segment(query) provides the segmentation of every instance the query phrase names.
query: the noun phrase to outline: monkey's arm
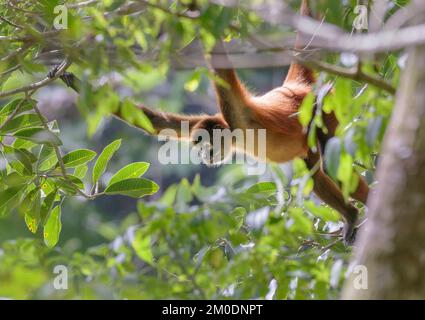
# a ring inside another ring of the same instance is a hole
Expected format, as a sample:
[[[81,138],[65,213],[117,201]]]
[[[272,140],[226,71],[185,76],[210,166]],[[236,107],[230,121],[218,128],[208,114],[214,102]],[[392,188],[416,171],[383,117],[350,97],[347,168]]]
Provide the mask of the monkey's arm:
[[[222,114],[230,129],[242,128],[242,129],[246,128],[248,123],[252,116],[251,111],[248,107],[250,94],[240,81],[236,73],[228,56],[223,43],[221,40],[218,40],[213,50],[210,63],[213,71],[215,75],[224,80],[225,84],[219,82],[215,80],[213,82],[216,91],[218,103]]]
[[[309,150],[308,156],[304,160],[308,169],[312,171],[312,176],[314,183],[314,192],[320,199],[339,212],[343,217],[345,221],[343,233],[343,237],[346,244],[352,244],[355,239],[355,226],[358,219],[358,209],[351,204],[345,201],[343,194],[337,185],[324,171],[322,167],[322,159],[319,151],[315,152]]]
[[[190,136],[183,136],[184,132],[181,131],[183,122],[187,122],[187,126],[190,135],[194,127],[202,121],[209,119],[214,119],[218,116],[200,115],[184,115],[153,110],[143,105],[139,105],[138,108],[140,108],[152,124],[154,130],[153,134],[158,135],[163,129],[173,129],[177,134],[177,138],[184,139],[188,139]],[[78,93],[80,93],[81,84],[81,80],[77,78],[73,73],[66,72],[59,78],[68,86]],[[120,105],[118,109],[113,115],[124,121],[126,121]]]

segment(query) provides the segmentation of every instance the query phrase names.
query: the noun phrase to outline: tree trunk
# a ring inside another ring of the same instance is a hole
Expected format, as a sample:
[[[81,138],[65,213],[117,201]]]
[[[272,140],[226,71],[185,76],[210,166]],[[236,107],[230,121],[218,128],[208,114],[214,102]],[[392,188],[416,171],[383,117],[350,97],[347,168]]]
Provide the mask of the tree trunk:
[[[378,187],[369,200],[368,220],[360,232],[354,255],[353,265],[364,265],[367,269],[367,289],[356,287],[356,278],[361,275],[352,273],[347,280],[342,297],[346,299],[425,299],[425,46],[409,49],[407,66],[403,73],[400,83],[395,108],[385,139],[377,174]]]

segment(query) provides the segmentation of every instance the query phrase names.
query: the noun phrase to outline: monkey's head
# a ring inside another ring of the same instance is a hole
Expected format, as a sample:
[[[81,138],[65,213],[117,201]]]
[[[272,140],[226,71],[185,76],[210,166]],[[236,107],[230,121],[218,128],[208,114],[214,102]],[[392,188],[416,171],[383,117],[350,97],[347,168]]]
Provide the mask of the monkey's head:
[[[225,133],[228,131],[229,127],[223,119],[221,113],[213,116],[209,116],[197,123],[193,128],[191,134],[191,140],[194,145],[199,148],[201,157],[204,163],[209,166],[220,165],[231,153],[231,146],[227,146],[225,142]]]

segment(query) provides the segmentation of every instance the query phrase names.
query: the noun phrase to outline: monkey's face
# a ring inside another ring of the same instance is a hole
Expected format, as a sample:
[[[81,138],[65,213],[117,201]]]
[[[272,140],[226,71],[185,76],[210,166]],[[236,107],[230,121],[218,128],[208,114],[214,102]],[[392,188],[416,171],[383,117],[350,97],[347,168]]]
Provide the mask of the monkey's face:
[[[231,147],[226,143],[225,134],[229,128],[227,124],[223,120],[218,117],[209,117],[196,124],[192,130],[191,139],[196,148],[199,148],[200,155],[204,164],[211,166],[220,165],[231,153]]]

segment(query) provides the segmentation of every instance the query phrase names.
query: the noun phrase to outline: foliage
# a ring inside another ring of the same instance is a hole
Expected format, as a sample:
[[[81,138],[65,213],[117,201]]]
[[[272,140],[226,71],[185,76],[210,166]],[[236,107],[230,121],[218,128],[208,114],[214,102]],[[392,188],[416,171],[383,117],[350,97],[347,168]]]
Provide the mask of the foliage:
[[[41,289],[30,292],[32,297],[42,297],[47,289],[49,298],[94,298],[99,296],[121,298],[192,298],[264,298],[269,295],[279,299],[294,298],[298,299],[336,297],[343,278],[348,251],[340,242],[332,246],[332,251],[325,247],[334,242],[334,237],[319,235],[335,227],[338,216],[332,209],[318,206],[314,201],[306,201],[302,207],[294,204],[296,197],[290,198],[291,187],[286,179],[274,182],[260,182],[250,186],[251,182],[231,180],[229,171],[220,181],[229,187],[202,187],[198,175],[191,184],[186,180],[170,186],[157,201],[138,203],[138,212],[130,215],[118,228],[122,231],[110,243],[88,248],[85,253],[75,252],[68,255],[60,248],[54,252],[43,249],[37,241],[29,239],[4,243],[1,275],[12,277],[22,270],[9,267],[19,262],[23,269],[44,266],[36,275],[41,279],[53,278],[52,268],[59,263],[70,266],[71,282],[77,281],[79,285],[65,291],[51,290],[52,282],[46,281]],[[17,288],[2,288],[0,295],[23,297]],[[277,196],[277,184],[284,185],[283,197],[285,202],[283,210]],[[281,170],[277,166],[274,171],[281,175]]]
[[[11,101],[2,108],[3,122],[0,132],[2,139],[0,143],[2,147],[0,154],[3,162],[0,178],[0,188],[1,217],[12,213],[15,208],[23,216],[30,231],[35,234],[39,227],[44,229],[43,235],[47,246],[52,247],[58,242],[61,226],[60,219],[61,205],[64,198],[68,196],[82,195],[90,200],[104,194],[124,194],[137,198],[155,193],[159,188],[154,182],[140,177],[143,171],[139,171],[136,176],[129,178],[122,174],[124,168],[115,175],[112,184],[107,185],[103,192],[98,192],[98,180],[104,172],[111,158],[120,146],[122,140],[117,140],[106,146],[97,159],[93,167],[92,181],[95,192],[85,193],[86,186],[83,181],[88,170],[87,166],[97,155],[95,151],[84,149],[78,149],[61,156],[58,146],[62,144],[58,136],[59,130],[56,121],[49,122],[41,115],[35,106],[36,101],[25,98]],[[16,113],[12,120],[8,121],[12,112]],[[18,119],[15,127],[10,126]],[[13,111],[11,105],[17,106]],[[33,106],[34,110],[29,109]]]
[[[101,143],[106,146],[100,153],[81,146],[70,149],[60,131],[58,121],[44,115],[37,101],[39,87],[27,86],[44,80],[46,85],[53,83],[57,75],[45,76],[58,62],[83,79],[76,105],[87,126],[87,140],[103,129],[104,118],[119,110],[128,122],[152,131],[152,125],[136,105],[140,101],[157,105],[171,111],[179,111],[186,93],[206,92],[206,78],[211,76],[207,68],[200,66],[193,67],[185,58],[186,50],[201,47],[208,53],[218,38],[247,40],[254,32],[272,40],[288,33],[287,28],[267,20],[248,5],[243,7],[221,6],[211,1],[138,1],[106,0],[78,2],[68,1],[66,29],[53,28],[59,13],[54,8],[64,2],[58,0],[26,1],[9,1],[0,6],[0,16],[6,19],[0,26],[0,215],[5,218],[0,223],[11,223],[15,214],[32,234],[2,242],[0,253],[0,296],[15,298],[241,298],[309,299],[314,298],[337,298],[344,279],[350,252],[331,234],[340,228],[338,214],[311,195],[313,186],[311,175],[301,160],[293,161],[290,170],[272,164],[262,180],[247,176],[241,167],[229,166],[220,170],[221,176],[211,187],[202,186],[199,177],[162,188],[160,197],[137,202],[137,212],[129,212],[124,219],[98,222],[97,231],[82,228],[72,236],[81,239],[88,232],[99,232],[103,239],[75,249],[69,237],[62,241],[61,232],[69,227],[64,223],[66,205],[118,194],[136,198],[155,194],[160,188],[155,182],[142,177],[148,169],[147,151],[113,171],[107,165],[122,156],[119,149],[127,142],[118,134]],[[395,97],[367,84],[322,73],[313,95],[305,99],[298,116],[305,127],[310,124],[309,145],[314,147],[317,128],[323,128],[322,114],[334,111],[340,123],[337,132],[325,151],[326,169],[341,186],[346,198],[357,185],[355,171],[363,173],[372,185],[376,159]],[[351,32],[356,1],[326,1],[318,1],[315,9],[326,14],[327,21]],[[360,62],[363,71],[397,84],[402,60],[398,53]],[[53,266],[63,264],[69,267],[72,286],[66,292],[52,288]],[[324,55],[326,62],[347,67],[347,53]],[[169,80],[173,83],[166,100],[154,91]],[[325,95],[331,82],[334,95]],[[188,68],[190,72],[174,72],[180,68]],[[290,1],[295,9],[300,1]],[[263,60],[270,58],[265,51]]]

